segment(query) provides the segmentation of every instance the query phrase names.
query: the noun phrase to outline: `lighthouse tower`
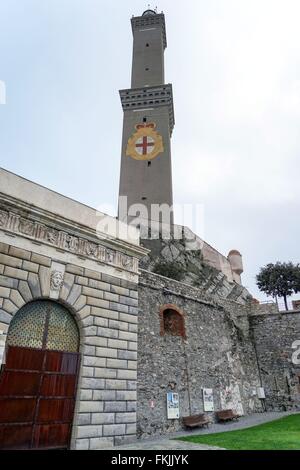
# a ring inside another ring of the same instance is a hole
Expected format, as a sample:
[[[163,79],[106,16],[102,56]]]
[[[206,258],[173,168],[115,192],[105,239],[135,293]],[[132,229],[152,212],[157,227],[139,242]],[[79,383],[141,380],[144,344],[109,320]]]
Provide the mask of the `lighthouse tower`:
[[[164,52],[167,46],[165,18],[163,13],[148,9],[140,16],[131,18],[133,37],[133,52],[131,88],[119,91],[124,114],[120,180],[119,195],[119,219],[126,222],[139,215],[152,220],[161,221],[161,214],[157,210],[159,205],[170,210],[170,223],[173,224],[173,209],[171,155],[170,141],[174,125],[174,117],[172,84],[165,84],[164,73]],[[140,211],[140,206],[145,207],[147,216]]]

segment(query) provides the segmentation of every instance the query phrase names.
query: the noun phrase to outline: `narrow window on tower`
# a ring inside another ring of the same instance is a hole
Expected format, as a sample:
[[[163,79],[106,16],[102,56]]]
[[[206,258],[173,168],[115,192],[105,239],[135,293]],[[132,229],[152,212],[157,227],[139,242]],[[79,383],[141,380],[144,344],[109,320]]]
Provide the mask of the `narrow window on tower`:
[[[149,70],[148,66],[147,68],[145,68],[146,71],[150,71]]]
[[[143,119],[144,124],[145,123],[147,122],[147,118],[145,116]]]
[[[148,44],[147,42],[146,47],[149,47],[149,43]]]
[[[148,167],[152,166],[151,165],[151,161],[148,161]]]

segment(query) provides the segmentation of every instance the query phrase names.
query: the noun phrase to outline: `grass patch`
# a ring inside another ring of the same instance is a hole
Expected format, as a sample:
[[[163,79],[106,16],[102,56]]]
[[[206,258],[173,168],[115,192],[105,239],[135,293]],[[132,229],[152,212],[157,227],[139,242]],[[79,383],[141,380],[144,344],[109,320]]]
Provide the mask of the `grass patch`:
[[[292,415],[270,422],[244,429],[206,435],[190,436],[178,439],[199,444],[205,444],[220,447],[231,450],[300,450],[300,414]]]

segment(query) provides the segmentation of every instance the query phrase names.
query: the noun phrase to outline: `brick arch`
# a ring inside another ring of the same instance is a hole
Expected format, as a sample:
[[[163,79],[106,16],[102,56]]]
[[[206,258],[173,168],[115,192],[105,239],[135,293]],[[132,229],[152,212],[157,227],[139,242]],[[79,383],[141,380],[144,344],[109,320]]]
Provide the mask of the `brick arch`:
[[[173,336],[180,336],[184,339],[186,339],[185,319],[185,315],[183,311],[179,307],[174,304],[164,304],[160,309],[159,315],[160,319],[160,335],[163,336],[169,334]],[[175,323],[175,331],[166,331],[166,322],[167,316],[179,319]]]

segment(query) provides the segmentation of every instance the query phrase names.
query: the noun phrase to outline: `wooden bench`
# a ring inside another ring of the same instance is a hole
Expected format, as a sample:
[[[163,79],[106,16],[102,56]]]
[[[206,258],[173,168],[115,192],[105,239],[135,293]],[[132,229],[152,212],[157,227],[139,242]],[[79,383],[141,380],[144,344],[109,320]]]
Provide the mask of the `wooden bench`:
[[[187,416],[182,418],[182,421],[185,427],[188,428],[192,428],[205,426],[209,427],[208,426],[211,422],[209,418],[209,417],[204,414],[197,414],[199,415]]]
[[[239,415],[231,409],[227,409],[229,410],[225,410],[217,411],[216,414],[217,420],[220,422],[225,422],[229,421],[236,420],[241,416]]]

